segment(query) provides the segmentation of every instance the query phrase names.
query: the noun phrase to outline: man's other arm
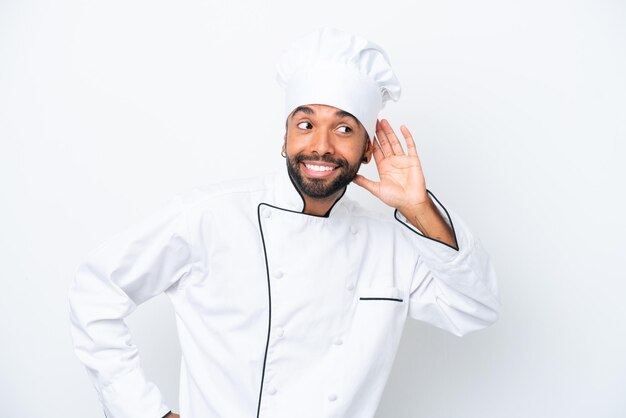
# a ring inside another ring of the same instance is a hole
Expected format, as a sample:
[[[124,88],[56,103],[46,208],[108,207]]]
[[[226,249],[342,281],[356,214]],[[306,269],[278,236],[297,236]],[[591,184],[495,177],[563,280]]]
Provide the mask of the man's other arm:
[[[111,238],[92,251],[77,268],[69,292],[69,312],[75,353],[84,365],[108,418],[161,418],[172,411],[165,403],[158,388],[144,376],[137,347],[132,343],[130,331],[124,321],[140,304],[161,293],[189,273],[192,261],[192,250],[189,242],[187,214],[181,197],[176,196],[165,205],[137,224]]]

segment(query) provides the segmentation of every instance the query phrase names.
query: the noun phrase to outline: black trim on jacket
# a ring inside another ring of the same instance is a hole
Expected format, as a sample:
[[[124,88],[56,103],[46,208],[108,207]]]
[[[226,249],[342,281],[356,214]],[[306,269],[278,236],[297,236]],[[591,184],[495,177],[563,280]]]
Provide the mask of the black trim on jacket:
[[[459,249],[452,246],[446,243],[427,236],[415,230],[410,226],[405,223],[405,222],[398,218],[397,214],[399,209],[395,209],[394,214],[394,218],[408,229],[413,232],[423,237],[442,244],[454,250],[459,251]],[[455,229],[453,223],[449,214],[446,208],[441,203],[434,195],[431,191],[427,189],[427,193],[430,194],[439,205],[443,208],[450,223],[451,228],[453,233],[455,242],[458,246],[458,241]]]

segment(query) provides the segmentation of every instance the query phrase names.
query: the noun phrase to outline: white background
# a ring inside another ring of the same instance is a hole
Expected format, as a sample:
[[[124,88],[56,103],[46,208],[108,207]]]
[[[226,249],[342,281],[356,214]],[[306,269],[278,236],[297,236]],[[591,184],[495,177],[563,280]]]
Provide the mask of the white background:
[[[461,339],[420,322],[409,320],[377,418],[577,418],[626,416],[626,275],[623,270],[626,201],[626,4],[622,1],[350,1],[280,2],[258,1],[0,1],[0,407],[1,417],[103,417],[95,392],[71,347],[66,294],[74,270],[89,250],[166,202],[174,193],[199,185],[271,171],[285,163],[279,155],[283,133],[282,92],[275,82],[274,66],[279,53],[292,39],[324,24],[360,33],[385,47],[403,87],[402,100],[388,105],[382,114],[397,128],[403,122],[413,131],[429,188],[447,206],[463,217],[491,254],[498,273],[503,309],[499,323]],[[161,388],[167,402],[177,410],[179,350],[172,308],[163,294],[143,305],[128,320],[147,375]],[[353,184],[348,191],[366,205],[377,206],[375,198]],[[375,178],[374,163],[361,172]]]

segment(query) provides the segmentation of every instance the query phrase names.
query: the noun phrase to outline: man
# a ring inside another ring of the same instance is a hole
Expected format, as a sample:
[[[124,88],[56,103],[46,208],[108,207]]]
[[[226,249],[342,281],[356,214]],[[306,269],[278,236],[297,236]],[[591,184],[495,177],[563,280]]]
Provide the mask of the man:
[[[76,353],[88,370],[108,418],[177,417],[164,402],[157,387],[144,377],[137,350],[123,320],[140,304],[164,291],[175,308],[182,353],[180,383],[180,413],[183,418],[226,417],[316,418],[331,417],[358,418],[373,417],[387,380],[407,317],[422,320],[460,336],[492,324],[498,318],[499,304],[495,273],[485,250],[456,213],[447,210],[427,189],[414,142],[407,127],[400,127],[407,146],[406,153],[389,123],[376,117],[387,100],[398,100],[401,89],[382,48],[358,36],[325,27],[294,42],[282,56],[278,66],[278,81],[286,90],[286,130],[282,151],[287,167],[270,174],[202,187],[175,196],[168,204],[137,225],[101,244],[78,268],[70,292],[70,313]],[[394,216],[370,212],[343,195],[352,180],[395,209]],[[381,181],[377,182],[357,174],[361,163],[369,163],[373,155]]]

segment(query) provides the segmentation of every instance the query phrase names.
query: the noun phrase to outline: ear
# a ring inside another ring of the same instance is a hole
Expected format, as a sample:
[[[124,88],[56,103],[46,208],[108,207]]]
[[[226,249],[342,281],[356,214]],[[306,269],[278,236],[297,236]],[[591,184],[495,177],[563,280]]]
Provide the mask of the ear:
[[[368,164],[371,160],[373,149],[373,145],[371,140],[370,142],[369,137],[368,137],[365,150],[363,156],[362,161],[364,164]]]

